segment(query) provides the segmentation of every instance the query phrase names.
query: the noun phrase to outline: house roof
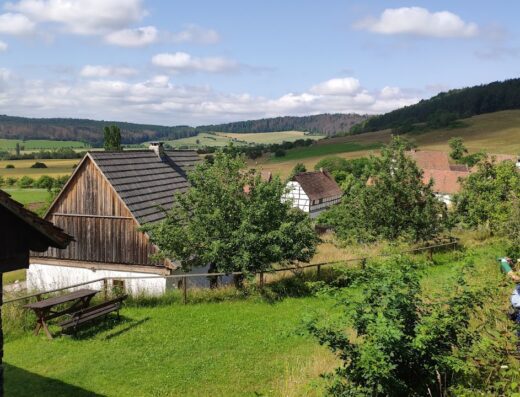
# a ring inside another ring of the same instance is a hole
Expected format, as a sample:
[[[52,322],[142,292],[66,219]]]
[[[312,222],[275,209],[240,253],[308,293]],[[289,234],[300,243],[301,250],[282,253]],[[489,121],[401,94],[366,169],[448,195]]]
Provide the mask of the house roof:
[[[417,162],[418,167],[424,170],[428,169],[431,170],[450,170],[449,157],[447,153],[439,151],[416,150],[412,150],[406,153]]]
[[[337,196],[341,196],[343,192],[334,179],[327,171],[318,171],[314,172],[305,172],[294,175],[293,180],[299,183],[302,188],[311,200],[319,200],[319,199]]]
[[[49,246],[62,249],[66,248],[71,241],[74,241],[74,238],[66,233],[61,229],[55,226],[50,222],[46,221],[27,209],[21,204],[11,198],[9,194],[1,190],[0,191],[0,206],[4,208],[18,218],[28,226],[40,234],[45,242]],[[33,249],[39,248],[41,244],[37,244],[33,248],[33,244],[29,241],[29,246]]]
[[[104,152],[89,152],[88,156],[92,159],[114,188],[117,193],[139,223],[143,224],[160,220],[165,217],[163,209],[167,210],[172,207],[175,194],[185,192],[189,186],[186,174],[194,168],[199,159],[196,151],[165,151],[164,156],[160,157],[151,150],[140,150],[138,151]]]
[[[461,186],[459,178],[463,178],[469,175],[469,172],[465,171],[441,170],[436,170],[426,169],[423,173],[423,183],[428,184],[431,178],[433,182],[433,191],[437,193],[444,194],[454,194],[460,192]]]

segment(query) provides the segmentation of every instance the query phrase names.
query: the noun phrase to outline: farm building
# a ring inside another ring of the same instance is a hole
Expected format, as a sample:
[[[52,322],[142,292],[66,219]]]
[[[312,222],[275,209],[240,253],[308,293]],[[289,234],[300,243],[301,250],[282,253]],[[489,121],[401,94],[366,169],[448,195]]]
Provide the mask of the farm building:
[[[119,287],[123,287],[129,292],[161,293],[171,286],[169,279],[148,277],[155,275],[170,275],[178,268],[169,260],[155,260],[153,256],[158,250],[149,240],[148,235],[139,229],[142,225],[164,219],[166,210],[171,208],[176,194],[186,191],[189,186],[187,174],[197,163],[198,157],[195,151],[165,151],[161,143],[153,143],[149,150],[110,152],[91,152],[87,153],[44,217],[75,237],[76,241],[63,250],[50,249],[43,253],[33,253],[27,276],[28,287],[39,290],[55,288],[106,277],[114,278],[113,283]],[[149,278],[146,279],[121,279],[128,276]]]
[[[334,179],[327,171],[320,170],[315,172],[305,172],[297,174],[287,184],[288,191],[283,197],[284,200],[291,200],[294,207],[299,208],[305,212],[309,213],[312,219],[331,206],[340,202],[343,192]]]

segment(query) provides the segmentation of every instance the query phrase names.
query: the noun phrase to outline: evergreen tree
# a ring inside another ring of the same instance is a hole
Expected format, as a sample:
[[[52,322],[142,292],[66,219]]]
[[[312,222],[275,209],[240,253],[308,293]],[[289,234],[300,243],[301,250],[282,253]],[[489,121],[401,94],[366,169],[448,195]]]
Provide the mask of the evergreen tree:
[[[108,151],[122,151],[121,142],[121,135],[120,128],[114,124],[110,126],[104,126],[104,149]]]

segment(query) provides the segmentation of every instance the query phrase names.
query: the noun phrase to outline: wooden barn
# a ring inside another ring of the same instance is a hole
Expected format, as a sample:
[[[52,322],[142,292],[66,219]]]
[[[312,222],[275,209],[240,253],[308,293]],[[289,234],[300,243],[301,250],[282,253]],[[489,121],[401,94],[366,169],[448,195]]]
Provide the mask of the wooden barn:
[[[334,179],[327,171],[320,170],[315,172],[305,172],[297,174],[287,184],[287,192],[283,197],[284,200],[291,200],[293,207],[299,208],[305,212],[309,213],[310,217],[313,218],[331,206],[340,202],[343,192]]]
[[[165,211],[171,208],[176,194],[184,192],[189,186],[187,174],[197,163],[198,157],[195,151],[165,151],[161,143],[153,143],[149,150],[110,152],[91,152],[87,153],[44,217],[75,237],[75,241],[64,250],[50,249],[43,253],[33,253],[27,279],[29,289],[50,289],[105,277],[115,278],[114,284],[132,293],[162,293],[170,286],[164,278],[125,280],[116,278],[131,276],[169,275],[177,268],[170,260],[155,261],[152,256],[158,249],[150,242],[148,236],[139,229],[144,224],[159,221],[165,217]]]

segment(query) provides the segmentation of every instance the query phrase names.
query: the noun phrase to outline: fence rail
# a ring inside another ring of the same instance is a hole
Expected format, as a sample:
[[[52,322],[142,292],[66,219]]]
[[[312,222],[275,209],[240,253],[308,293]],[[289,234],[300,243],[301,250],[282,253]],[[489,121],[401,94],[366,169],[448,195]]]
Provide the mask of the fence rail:
[[[105,277],[50,290],[44,291],[7,300],[2,303],[6,304],[36,297],[39,301],[43,295],[62,291],[103,281],[105,293],[107,293],[108,283],[109,280],[155,279],[177,279],[182,280],[183,296],[184,304],[187,300],[187,282],[189,278],[206,277],[232,276],[239,275],[251,275],[251,273],[241,272],[231,272],[229,273],[220,272],[216,273],[207,273],[179,274],[162,276],[158,275],[144,276],[129,276]],[[459,245],[459,240],[451,237],[450,241],[443,243],[401,251],[400,253],[393,253],[372,255],[329,262],[325,262],[287,267],[252,273],[253,276],[259,276],[259,286],[263,289],[265,278],[265,274],[271,274],[288,271],[297,271],[310,268],[317,268],[317,273],[320,273],[321,267],[337,265],[354,262],[360,262],[363,268],[368,260],[383,257],[389,257],[399,255],[405,253],[413,253],[427,251],[431,260],[434,249],[449,247],[455,247]]]

